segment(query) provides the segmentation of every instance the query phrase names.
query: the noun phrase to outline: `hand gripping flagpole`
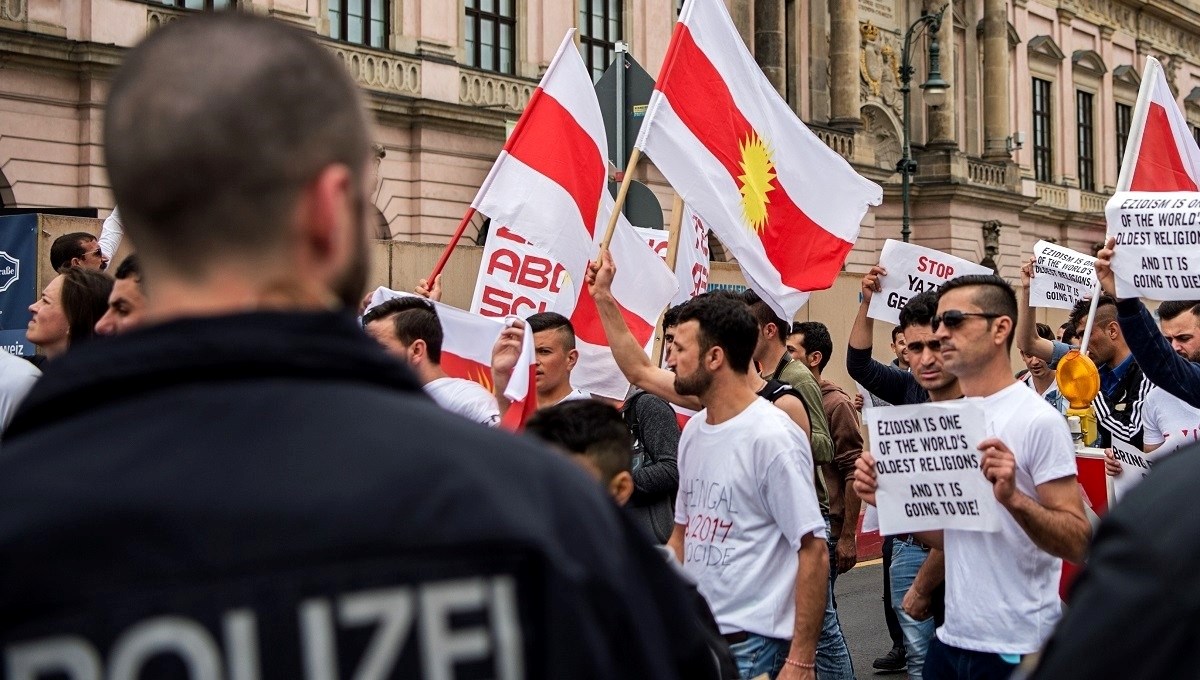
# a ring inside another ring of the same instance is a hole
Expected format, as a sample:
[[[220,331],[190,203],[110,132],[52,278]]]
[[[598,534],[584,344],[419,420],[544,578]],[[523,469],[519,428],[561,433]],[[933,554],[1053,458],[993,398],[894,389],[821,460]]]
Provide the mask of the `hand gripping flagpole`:
[[[641,150],[635,146],[631,154],[609,219],[604,237],[601,243],[599,253],[601,254],[607,250],[613,237],[618,220],[623,208],[629,187],[633,179],[633,173],[640,159]]]

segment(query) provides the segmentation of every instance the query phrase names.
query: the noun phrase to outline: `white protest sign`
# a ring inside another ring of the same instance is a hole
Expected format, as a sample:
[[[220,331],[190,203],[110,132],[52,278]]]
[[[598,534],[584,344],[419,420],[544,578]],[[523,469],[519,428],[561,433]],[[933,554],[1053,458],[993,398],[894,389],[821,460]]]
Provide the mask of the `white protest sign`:
[[[879,278],[881,289],[873,294],[868,310],[868,317],[894,324],[899,324],[899,312],[911,298],[922,292],[935,291],[948,280],[965,275],[994,273],[991,269],[945,253],[924,247],[889,239],[885,243],[881,252],[879,264],[888,271],[887,275]]]
[[[1121,298],[1144,297],[1156,300],[1190,300],[1200,297],[1200,192],[1118,192],[1107,202],[1106,213],[1108,235],[1116,238],[1112,267],[1116,281],[1116,297]]]
[[[1118,502],[1149,475],[1151,467],[1151,463],[1145,454],[1128,444],[1114,437],[1112,441],[1113,456],[1121,463],[1122,472],[1119,476],[1109,478],[1112,489],[1113,503]]]
[[[689,207],[685,205],[680,226],[680,233],[676,256],[675,272],[679,283],[679,291],[671,302],[672,305],[681,304],[707,291],[707,287],[710,271],[709,228]],[[663,230],[635,227],[635,229],[661,258],[666,261],[668,249],[668,232]]]
[[[1030,282],[1029,294],[1030,306],[1071,309],[1078,300],[1091,296],[1096,286],[1095,263],[1097,258],[1041,240],[1036,243],[1033,250],[1035,258],[1033,277]]]
[[[986,438],[983,411],[975,405],[958,402],[872,408],[866,412],[872,454],[875,460],[878,484],[876,496],[881,534],[890,535],[946,528],[979,531],[996,531],[999,527],[998,507],[991,485],[981,471],[978,444]]]
[[[496,225],[487,238],[470,311],[488,317],[504,317],[512,315],[524,318],[539,312],[569,310],[573,308],[578,294],[564,266],[550,257],[546,251],[533,245],[506,227]]]

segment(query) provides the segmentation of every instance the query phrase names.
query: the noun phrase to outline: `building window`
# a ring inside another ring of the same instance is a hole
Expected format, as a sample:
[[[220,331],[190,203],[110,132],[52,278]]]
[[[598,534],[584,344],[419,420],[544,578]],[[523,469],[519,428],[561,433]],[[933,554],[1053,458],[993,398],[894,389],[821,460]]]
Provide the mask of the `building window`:
[[[214,10],[225,9],[236,6],[236,0],[161,0],[162,4],[169,6],[186,9],[199,10]]]
[[[1078,163],[1078,174],[1080,190],[1095,191],[1095,165],[1093,107],[1094,95],[1084,91],[1076,91]]]
[[[515,74],[516,15],[515,10],[515,0],[465,0],[465,11],[464,26],[467,66],[507,74]]]
[[[386,50],[389,26],[388,17],[390,6],[389,0],[329,0],[328,9],[328,17],[330,24],[330,37],[337,40]]]
[[[1115,108],[1116,139],[1117,153],[1117,161],[1118,173],[1123,163],[1123,159],[1129,136],[1131,126],[1132,110],[1132,106],[1127,104],[1116,103]]]
[[[579,0],[579,17],[578,22],[581,48],[584,60],[593,74],[593,79],[598,80],[614,58],[615,43],[622,37],[622,0]]]
[[[1033,147],[1035,180],[1042,182],[1051,182],[1053,178],[1052,157],[1051,122],[1051,81],[1033,78]]]

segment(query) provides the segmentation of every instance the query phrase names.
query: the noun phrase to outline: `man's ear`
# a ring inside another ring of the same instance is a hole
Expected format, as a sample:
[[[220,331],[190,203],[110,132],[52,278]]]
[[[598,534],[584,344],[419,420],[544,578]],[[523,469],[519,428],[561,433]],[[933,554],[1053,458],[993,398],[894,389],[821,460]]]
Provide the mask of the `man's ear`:
[[[807,355],[807,361],[809,369],[817,368],[823,359],[823,354],[819,351],[815,351]]]
[[[621,471],[610,481],[608,486],[610,494],[619,506],[623,506],[627,503],[633,492],[635,485],[631,473],[627,471]]]
[[[567,358],[568,371],[573,370],[577,362],[579,354],[577,349],[572,348],[568,353]]]
[[[416,339],[407,347],[410,354],[410,360],[415,364],[418,360],[423,362],[428,360],[428,348],[426,342],[422,339]]]
[[[357,189],[353,176],[348,167],[342,164],[332,164],[322,169],[315,179],[307,185],[300,208],[296,228],[299,239],[305,250],[301,255],[312,269],[340,272],[351,256],[357,235],[348,232],[361,226],[361,220],[354,212],[362,208],[362,201],[354,195]]]
[[[993,329],[998,343],[1004,344],[1008,341],[1006,339],[1013,328],[1013,322],[1011,318],[1007,316],[1001,316],[994,320]]]

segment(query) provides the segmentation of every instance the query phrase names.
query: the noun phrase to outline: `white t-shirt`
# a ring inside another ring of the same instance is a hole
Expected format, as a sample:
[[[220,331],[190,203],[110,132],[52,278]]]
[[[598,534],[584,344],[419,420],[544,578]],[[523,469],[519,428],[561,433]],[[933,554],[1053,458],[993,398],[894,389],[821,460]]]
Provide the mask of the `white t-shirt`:
[[[685,426],[680,439],[678,464],[680,479],[674,522],[685,526],[684,566],[711,608],[722,633],[743,631],[780,639],[792,638],[795,620],[795,582],[801,538],[810,533],[823,538],[826,532],[813,484],[812,450],[802,430],[784,413],[760,397],[736,417],[717,425],[708,425],[706,409],[701,411]]]
[[[1151,454],[1155,459],[1176,449],[1200,440],[1200,410],[1175,397],[1156,385],[1147,394],[1142,405],[1143,431],[1143,442],[1147,445],[1162,445]]]
[[[41,371],[30,362],[19,357],[15,356],[4,350],[0,350],[0,430],[6,428],[19,405],[41,375]]]
[[[990,533],[953,530],[944,531],[946,596],[945,601],[945,624],[936,631],[941,642],[966,650],[1004,654],[1028,654],[1040,649],[1061,616],[1059,589],[1062,561],[1038,548],[1008,511],[1001,511],[999,531]],[[1077,474],[1074,447],[1065,419],[1034,391],[1018,381],[990,397],[969,399],[984,410],[988,436],[998,437],[1013,451],[1017,463],[1016,488],[1036,500],[1036,485]]]
[[[570,401],[591,399],[592,395],[576,388],[574,388],[568,394],[558,401],[555,405]]]
[[[443,408],[478,423],[493,426],[499,422],[500,416],[495,397],[478,383],[461,378],[445,377],[433,380],[424,386],[425,391]]]

